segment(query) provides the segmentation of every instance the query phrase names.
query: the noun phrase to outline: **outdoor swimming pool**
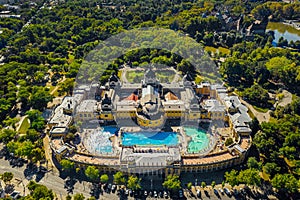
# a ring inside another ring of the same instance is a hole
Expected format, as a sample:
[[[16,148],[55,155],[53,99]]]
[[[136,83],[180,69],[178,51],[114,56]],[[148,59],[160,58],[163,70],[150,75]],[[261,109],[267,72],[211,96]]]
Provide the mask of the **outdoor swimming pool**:
[[[122,143],[124,146],[143,145],[165,145],[170,146],[177,145],[178,143],[178,138],[176,133],[174,132],[134,132],[132,133],[123,133],[122,142]]]
[[[107,127],[103,127],[99,130],[100,129],[97,129],[92,133],[89,135],[89,137],[86,142],[87,149],[88,149],[92,152],[98,154],[108,154],[113,152],[112,143],[109,138],[114,134],[116,133],[118,129],[115,127],[105,126]]]
[[[188,147],[188,153],[198,153],[204,150],[209,147],[209,139],[207,136],[206,132],[200,129],[188,127],[184,127],[184,129],[186,133],[186,135],[190,136],[193,139],[189,142]]]

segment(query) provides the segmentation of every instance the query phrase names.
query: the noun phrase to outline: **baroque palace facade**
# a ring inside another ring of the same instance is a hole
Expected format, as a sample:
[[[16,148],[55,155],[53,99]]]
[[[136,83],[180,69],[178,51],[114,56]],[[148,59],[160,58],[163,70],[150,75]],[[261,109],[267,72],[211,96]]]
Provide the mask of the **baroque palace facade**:
[[[248,109],[240,101],[238,96],[230,96],[224,86],[207,83],[196,84],[186,75],[179,81],[175,83],[160,83],[156,78],[155,73],[151,68],[145,73],[143,81],[138,84],[122,83],[116,75],[112,75],[105,86],[94,85],[88,86],[79,86],[74,92],[72,97],[65,97],[60,105],[56,107],[48,123],[48,128],[51,141],[51,148],[56,160],[67,159],[72,160],[78,168],[84,168],[88,165],[94,165],[104,172],[111,172],[120,171],[131,173],[140,173],[156,175],[161,174],[166,175],[174,173],[179,174],[183,172],[204,172],[222,169],[237,165],[243,162],[251,145],[251,130],[249,126],[251,119],[248,114]],[[130,132],[136,130],[155,130],[164,131],[169,128],[177,133],[179,140],[178,145],[144,146],[135,145],[131,146],[122,145],[122,131]],[[118,128],[118,132],[109,138],[113,149],[111,154],[101,154],[93,152],[87,147],[91,144],[83,141],[94,131],[99,131],[99,124],[103,126],[115,124]],[[202,123],[211,125],[207,130],[210,140],[209,147],[203,152],[188,152],[187,147],[191,139],[184,132],[183,126],[192,124],[197,126]],[[63,138],[69,133],[69,126],[75,122],[81,125],[78,135],[82,142],[75,144],[64,143]],[[233,138],[233,143],[228,146],[223,145],[228,138]]]

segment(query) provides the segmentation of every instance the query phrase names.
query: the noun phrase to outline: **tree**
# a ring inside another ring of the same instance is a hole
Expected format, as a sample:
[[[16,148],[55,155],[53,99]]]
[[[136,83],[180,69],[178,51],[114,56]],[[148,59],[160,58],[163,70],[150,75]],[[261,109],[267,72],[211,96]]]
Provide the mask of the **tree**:
[[[28,158],[32,161],[30,162],[37,163],[39,161],[43,160],[44,158],[45,160],[45,154],[44,150],[39,147],[34,148],[31,152],[31,154]]]
[[[66,198],[66,200],[72,200],[72,197],[69,195],[67,195]]]
[[[114,177],[114,182],[117,184],[123,184],[127,181],[126,180],[122,172],[116,172],[116,174],[114,174],[113,179]]]
[[[54,199],[54,195],[51,189],[50,191],[46,186],[38,184],[34,181],[31,180],[27,186],[27,188],[31,191],[31,195],[27,197],[37,199],[47,199],[51,200]]]
[[[261,178],[259,174],[259,171],[256,169],[250,168],[252,169],[248,169],[241,171],[240,172],[238,176],[238,178],[239,182],[249,185],[255,185],[259,186],[261,183]]]
[[[26,138],[33,142],[34,142],[40,137],[40,133],[34,129],[32,128],[31,128],[27,130],[26,133]]]
[[[127,187],[130,189],[135,190],[141,189],[141,187],[140,183],[141,179],[135,176],[129,176],[127,183]]]
[[[225,146],[229,146],[229,145],[233,144],[233,139],[231,138],[227,138],[225,142]]]
[[[213,189],[215,187],[216,183],[215,181],[212,181],[211,185]]]
[[[234,187],[234,186],[239,184],[238,177],[238,171],[237,171],[233,169],[234,170],[232,170],[229,172],[225,172],[225,179],[227,183],[233,187]]]
[[[3,129],[0,132],[0,141],[4,142],[6,144],[14,139],[17,133],[16,131],[9,129],[5,129],[7,128]]]
[[[277,173],[279,172],[281,168],[275,163],[273,161],[272,163],[268,162],[269,163],[266,163],[263,167],[264,172],[270,175],[270,177],[272,177]]]
[[[74,162],[71,161],[66,159],[62,159],[60,162],[60,166],[61,165],[63,170],[67,171],[71,171],[74,167]]]
[[[206,184],[203,180],[201,183],[201,187],[204,188],[206,187]]]
[[[299,188],[298,184],[298,180],[291,174],[276,174],[272,180],[271,181],[273,187],[281,191],[291,193],[296,193]]]
[[[49,92],[49,91],[44,88],[45,87],[34,86],[32,90],[32,92],[30,98],[30,103],[34,109],[43,110],[46,106],[47,108],[47,103],[52,101],[53,97]]]
[[[86,170],[85,171],[85,175],[92,181],[96,181],[99,177],[99,170],[94,166],[88,166]]]
[[[168,190],[177,191],[181,188],[181,183],[179,179],[179,176],[175,175],[168,175],[166,179],[163,183],[163,187],[167,188]]]
[[[106,174],[102,174],[104,175],[101,175],[100,179],[101,183],[107,183],[109,179],[108,175]]]
[[[190,190],[192,187],[192,182],[190,182],[187,184],[187,188]]]
[[[78,194],[80,193],[76,194],[73,196],[73,200],[84,200],[85,198],[83,194]]]
[[[19,119],[17,118],[10,118],[9,116],[7,117],[6,118],[3,122],[6,126],[12,126],[12,127],[15,131],[16,127],[17,126],[15,126],[18,121],[19,123]]]
[[[13,173],[9,172],[5,172],[1,175],[1,179],[5,182],[6,185],[6,183],[11,181],[12,180],[14,176]]]
[[[260,85],[256,84],[254,85],[253,85],[249,88],[245,89],[245,90],[242,94],[243,97],[247,99],[247,101],[248,101],[253,104],[258,106],[263,107],[268,106],[269,95],[267,90],[263,89]]]
[[[261,168],[261,163],[256,160],[255,157],[249,157],[247,163],[248,168],[251,168],[260,170]]]

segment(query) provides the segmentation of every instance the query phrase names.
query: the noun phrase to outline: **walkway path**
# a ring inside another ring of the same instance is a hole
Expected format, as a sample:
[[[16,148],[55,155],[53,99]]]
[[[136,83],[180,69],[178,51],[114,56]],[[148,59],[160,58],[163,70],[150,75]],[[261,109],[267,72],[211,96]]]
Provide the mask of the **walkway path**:
[[[241,102],[242,103],[247,106],[260,123],[264,122],[268,122],[270,118],[270,112],[272,111],[268,110],[269,111],[265,113],[257,111],[252,105],[240,98]]]
[[[278,105],[283,107],[287,105],[292,102],[292,93],[288,92],[287,90],[283,90],[282,93],[284,94],[284,98],[281,100],[280,101],[278,104]]]

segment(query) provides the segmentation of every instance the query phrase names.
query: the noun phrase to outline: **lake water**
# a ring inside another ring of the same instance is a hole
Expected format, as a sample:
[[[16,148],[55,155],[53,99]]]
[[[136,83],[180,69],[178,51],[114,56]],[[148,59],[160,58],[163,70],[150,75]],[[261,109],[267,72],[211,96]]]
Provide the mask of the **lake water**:
[[[288,42],[293,41],[295,41],[300,40],[300,30],[298,30],[293,27],[292,26],[277,22],[269,22],[267,28],[266,32],[267,31],[271,30],[274,31],[275,35],[275,39],[273,42],[277,43],[280,37],[282,37],[288,41]]]

